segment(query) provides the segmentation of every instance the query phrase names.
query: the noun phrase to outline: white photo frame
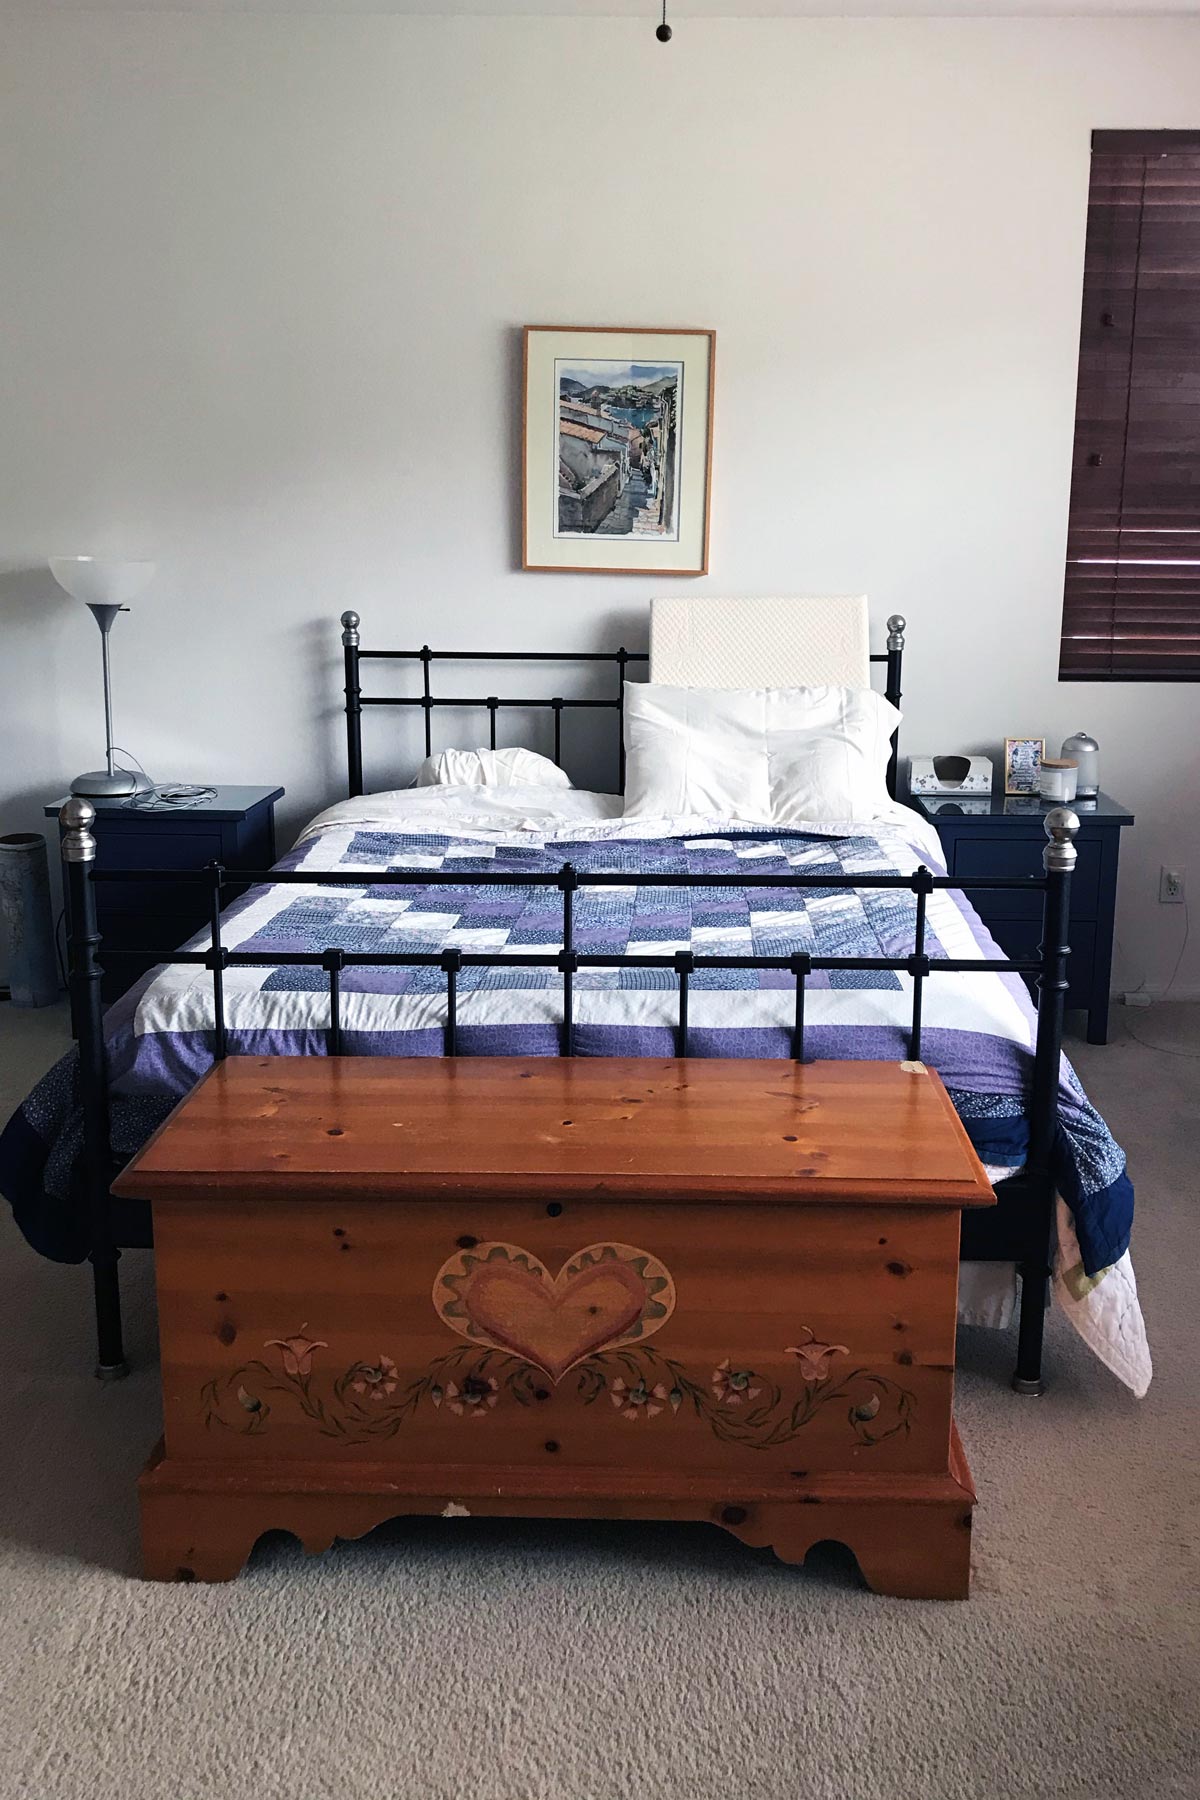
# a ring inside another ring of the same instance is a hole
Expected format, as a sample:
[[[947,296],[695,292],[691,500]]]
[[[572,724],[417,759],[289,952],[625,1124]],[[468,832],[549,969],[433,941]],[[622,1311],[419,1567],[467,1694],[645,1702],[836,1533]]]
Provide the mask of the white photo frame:
[[[1006,796],[1038,795],[1039,791],[1040,766],[1045,753],[1045,738],[1006,738],[1004,765]]]
[[[700,576],[708,571],[715,335],[714,330],[529,326],[524,331],[522,538],[522,566],[527,570]]]

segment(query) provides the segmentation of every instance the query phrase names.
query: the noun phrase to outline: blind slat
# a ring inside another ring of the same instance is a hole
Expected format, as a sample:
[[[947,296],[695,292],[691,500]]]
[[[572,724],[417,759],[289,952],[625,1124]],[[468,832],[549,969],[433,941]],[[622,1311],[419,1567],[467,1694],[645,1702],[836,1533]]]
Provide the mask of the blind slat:
[[[1060,679],[1200,680],[1200,134],[1096,133],[1093,143],[1061,645]]]

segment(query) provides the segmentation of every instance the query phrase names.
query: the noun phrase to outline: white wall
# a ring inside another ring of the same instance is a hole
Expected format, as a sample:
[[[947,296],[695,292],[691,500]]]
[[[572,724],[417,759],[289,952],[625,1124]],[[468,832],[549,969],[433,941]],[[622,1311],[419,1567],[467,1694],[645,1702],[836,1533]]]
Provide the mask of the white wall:
[[[160,778],[285,782],[289,825],[337,793],[341,754],[335,614],[356,605],[374,643],[578,647],[641,642],[653,580],[521,573],[517,567],[518,326],[534,321],[715,326],[718,337],[712,576],[690,586],[728,593],[867,589],[878,621],[897,608],[910,618],[906,748],[994,747],[1004,734],[1097,734],[1106,785],[1138,811],[1123,863],[1118,982],[1163,984],[1182,943],[1183,910],[1156,904],[1161,861],[1200,877],[1195,686],[1059,686],[1056,676],[1090,129],[1200,125],[1200,24],[1185,20],[681,22],[668,50],[654,42],[652,22],[123,15],[0,20],[0,302],[4,327],[0,454],[1,829],[40,824],[40,804],[98,755],[97,644],[92,623],[37,570],[48,552],[108,551],[157,557],[161,574],[114,639],[119,737]],[[1198,933],[1176,991],[1200,988]]]

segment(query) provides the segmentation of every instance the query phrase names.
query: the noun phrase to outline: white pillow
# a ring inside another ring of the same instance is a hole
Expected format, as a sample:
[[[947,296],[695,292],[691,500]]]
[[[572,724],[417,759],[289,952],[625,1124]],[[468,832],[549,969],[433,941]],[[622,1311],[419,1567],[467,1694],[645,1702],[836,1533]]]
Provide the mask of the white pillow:
[[[891,735],[902,715],[875,690],[834,686],[772,689],[698,689],[639,683],[625,687],[626,817],[656,817],[692,813],[715,814],[748,822],[780,825],[847,820],[865,822],[880,816],[890,805],[885,781]]]
[[[523,785],[570,788],[572,784],[566,773],[548,758],[520,747],[495,750],[481,748],[473,751],[450,749],[427,758],[419,769],[413,785],[419,787],[453,785],[480,787],[497,787]]]

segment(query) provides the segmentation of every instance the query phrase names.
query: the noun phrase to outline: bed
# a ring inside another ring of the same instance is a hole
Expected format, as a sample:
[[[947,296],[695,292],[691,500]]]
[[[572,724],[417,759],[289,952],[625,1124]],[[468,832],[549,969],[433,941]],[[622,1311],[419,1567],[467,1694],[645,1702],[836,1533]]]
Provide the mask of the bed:
[[[1069,896],[1070,823],[1057,824],[1047,856],[1047,941],[1037,965],[1005,960],[941,865],[936,835],[895,798],[895,742],[890,749],[889,803],[872,822],[801,819],[779,830],[721,816],[626,817],[621,797],[529,783],[499,788],[439,785],[363,795],[361,715],[372,704],[419,707],[429,751],[434,707],[472,704],[431,694],[434,654],[363,651],[355,614],[343,615],[349,797],[312,820],[289,855],[222,915],[222,872],[213,871],[214,928],[128,992],[100,1023],[86,823],[76,806],[66,840],[71,907],[71,963],[81,1046],[36,1088],[0,1136],[0,1184],[28,1241],[43,1255],[93,1262],[104,1370],[122,1366],[116,1252],[149,1241],[145,1213],[108,1195],[113,1175],[218,1056],[244,1054],[775,1056],[926,1060],[939,1070],[1002,1201],[972,1226],[964,1256],[1023,1276],[1016,1377],[1018,1391],[1040,1391],[1042,1315],[1047,1281],[1092,1349],[1137,1393],[1151,1374],[1128,1248],[1133,1198],[1121,1153],[1060,1054],[1063,914]],[[536,700],[484,696],[492,751],[505,707],[549,709],[559,764],[563,715],[578,707],[625,714],[629,665],[646,659],[623,650],[584,659],[617,668],[617,695]],[[360,662],[406,655],[421,667],[420,695],[364,696]],[[885,663],[889,695],[899,699],[903,622],[893,620]],[[1005,1322],[994,1292],[974,1305],[966,1316]],[[1043,984],[1036,1014],[1023,975],[1037,972]]]

